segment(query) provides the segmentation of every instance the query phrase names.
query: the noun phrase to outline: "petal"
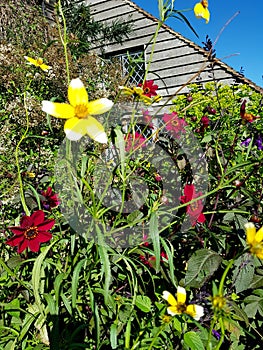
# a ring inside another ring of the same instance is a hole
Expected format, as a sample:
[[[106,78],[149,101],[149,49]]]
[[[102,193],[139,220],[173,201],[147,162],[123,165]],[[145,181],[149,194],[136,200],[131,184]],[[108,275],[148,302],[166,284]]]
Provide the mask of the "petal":
[[[21,241],[20,245],[18,247],[18,252],[19,254],[23,252],[28,246],[28,241],[27,239],[23,239],[25,240]]]
[[[67,138],[72,141],[77,141],[83,136],[87,133],[86,128],[86,119],[80,119],[76,117],[69,119],[65,122],[64,129]]]
[[[250,222],[248,224],[247,222],[244,226],[246,230],[246,235],[247,243],[249,244],[253,244],[255,237],[256,233],[256,229],[254,224]]]
[[[69,119],[69,118],[73,118],[75,114],[75,110],[71,105],[64,103],[56,103],[49,101],[42,101],[42,111],[46,112],[46,113],[58,118]]]
[[[40,232],[43,231],[49,231],[55,224],[55,220],[53,219],[49,219],[47,220],[46,220],[40,224],[38,225],[38,229]]]
[[[14,236],[7,240],[5,243],[11,246],[18,246],[24,239],[24,235],[22,236]]]
[[[169,292],[167,291],[163,291],[162,297],[172,306],[177,306],[177,301],[173,295]]]
[[[45,64],[41,64],[40,67],[43,71],[47,71],[52,68],[50,67],[52,66],[49,66]]]
[[[256,256],[260,259],[263,259],[263,248],[261,249],[256,252]]]
[[[102,114],[109,111],[112,107],[113,106],[113,102],[110,100],[106,98],[100,98],[102,99],[95,100],[88,103],[88,113],[91,115],[97,115]]]
[[[34,66],[39,66],[38,61],[30,57],[26,56],[23,57],[31,64],[36,65]]]
[[[167,313],[173,316],[176,315],[183,313],[179,311],[177,307],[178,306],[169,306],[167,309]]]
[[[204,314],[204,308],[201,306],[193,304],[189,304],[191,305],[188,305],[186,309],[186,313],[193,317],[195,320],[199,320]]]
[[[255,236],[255,241],[258,243],[262,242],[263,238],[263,227],[261,227],[257,232]]]
[[[32,221],[32,225],[34,226],[38,226],[39,224],[43,223],[44,219],[45,219],[45,215],[43,211],[42,210],[38,210],[34,212],[33,212],[31,216]]]
[[[78,78],[71,80],[71,81],[68,88],[68,99],[70,103],[73,107],[78,106],[76,105],[87,104],[88,102],[88,95],[86,90],[82,82],[79,78]]]
[[[186,291],[183,287],[179,286],[178,285],[177,292],[177,302],[181,304],[185,304],[186,298]]]
[[[40,247],[40,241],[38,240],[38,236],[37,238],[30,240],[28,240],[28,245],[29,249],[33,252],[38,252]]]
[[[107,137],[107,136],[101,123],[99,122],[94,118],[90,116],[85,120],[86,128],[86,132],[90,138],[91,138],[97,142],[106,144],[108,140]]]
[[[25,228],[19,227],[8,227],[9,230],[13,232],[12,233],[18,236],[22,236],[24,234],[25,230]]]

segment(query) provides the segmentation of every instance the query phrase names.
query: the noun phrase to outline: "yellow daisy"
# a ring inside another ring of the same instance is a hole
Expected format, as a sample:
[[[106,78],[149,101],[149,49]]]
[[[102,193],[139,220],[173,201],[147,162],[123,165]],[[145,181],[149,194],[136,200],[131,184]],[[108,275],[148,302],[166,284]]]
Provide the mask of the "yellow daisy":
[[[113,102],[106,98],[103,98],[89,102],[87,92],[83,84],[79,78],[71,80],[68,90],[68,99],[70,104],[64,103],[57,103],[49,101],[42,101],[42,110],[48,114],[58,118],[67,119],[64,126],[64,130],[67,138],[73,141],[76,141],[86,134],[94,140],[100,143],[107,143],[107,136],[101,123],[95,119],[92,115],[100,115],[110,110],[113,106]]]
[[[194,318],[195,320],[199,320],[204,314],[204,310],[203,307],[195,304],[185,305],[186,299],[186,291],[183,287],[179,286],[178,285],[177,292],[177,299],[169,292],[168,291],[164,291],[162,297],[171,305],[167,307],[167,311],[169,315],[175,316],[173,315],[187,314]]]
[[[258,258],[263,259],[263,227],[261,227],[256,233],[256,228],[254,224],[252,222],[248,222],[250,223],[245,224],[246,236],[247,243],[249,247],[251,254],[256,255]]]
[[[210,18],[210,13],[208,9],[208,1],[206,0],[204,0],[198,3],[194,6],[194,13],[197,18],[202,18],[206,20],[206,23],[208,23]]]
[[[43,63],[43,59],[41,58],[34,59],[30,57],[26,56],[23,57],[31,64],[37,67],[40,67],[43,71],[47,71],[52,68],[50,67],[52,66],[49,66]]]

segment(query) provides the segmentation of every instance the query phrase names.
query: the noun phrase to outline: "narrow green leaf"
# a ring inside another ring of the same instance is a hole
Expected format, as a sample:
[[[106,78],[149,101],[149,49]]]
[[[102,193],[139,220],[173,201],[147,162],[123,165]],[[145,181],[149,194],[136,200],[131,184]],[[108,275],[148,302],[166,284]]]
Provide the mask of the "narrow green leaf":
[[[83,259],[79,261],[75,268],[73,272],[71,288],[72,304],[72,308],[76,308],[77,293],[79,280],[79,275],[82,268],[86,261],[86,259]]]
[[[156,266],[156,271],[157,273],[160,269],[160,257],[161,253],[160,248],[160,240],[158,226],[158,219],[157,214],[156,212],[152,212],[151,214],[149,226],[150,234],[150,236],[152,240],[155,258],[157,259],[155,260]]]
[[[116,349],[118,345],[117,344],[117,325],[114,323],[113,323],[110,328],[110,337],[111,349]]]

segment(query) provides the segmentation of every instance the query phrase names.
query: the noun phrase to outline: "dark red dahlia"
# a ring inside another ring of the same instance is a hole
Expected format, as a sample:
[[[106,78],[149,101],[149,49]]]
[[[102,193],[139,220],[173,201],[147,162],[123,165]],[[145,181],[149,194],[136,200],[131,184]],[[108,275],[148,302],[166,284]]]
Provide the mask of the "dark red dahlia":
[[[54,193],[51,187],[48,187],[46,191],[42,190],[41,193],[41,195],[45,198],[41,201],[44,209],[48,210],[51,208],[53,208],[59,205],[60,203],[58,196],[56,193]]]
[[[48,241],[52,238],[52,234],[48,231],[55,225],[55,219],[49,219],[45,220],[45,213],[41,210],[33,212],[33,214],[29,216],[24,215],[20,222],[20,226],[14,227],[9,227],[9,230],[15,235],[7,240],[6,244],[18,247],[18,253],[22,253],[27,247],[33,252],[38,252],[40,248],[40,244]]]

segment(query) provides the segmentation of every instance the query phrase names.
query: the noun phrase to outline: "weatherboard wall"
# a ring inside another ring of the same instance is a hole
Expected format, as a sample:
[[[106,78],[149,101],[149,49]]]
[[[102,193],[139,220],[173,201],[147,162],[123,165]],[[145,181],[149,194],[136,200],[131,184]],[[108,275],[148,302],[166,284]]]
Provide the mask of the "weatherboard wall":
[[[158,92],[164,96],[171,96],[177,92],[182,93],[187,91],[186,85],[190,82],[198,82],[205,83],[214,79],[225,84],[232,84],[237,80],[242,82],[242,76],[228,66],[221,62],[216,60],[213,65],[214,69],[212,74],[211,65],[207,58],[207,54],[203,49],[170,28],[164,24],[159,31],[147,79],[153,79],[159,86]],[[133,31],[122,45],[114,43],[114,42],[103,47],[104,52],[108,54],[113,54],[122,51],[135,49],[139,47],[145,47],[145,53],[146,65],[149,62],[152,48],[151,41],[156,30],[158,23],[157,19],[146,12],[129,0],[86,0],[86,4],[90,6],[91,13],[95,20],[110,22],[117,20],[125,20],[133,23]],[[250,81],[244,81],[244,83],[250,83]]]

